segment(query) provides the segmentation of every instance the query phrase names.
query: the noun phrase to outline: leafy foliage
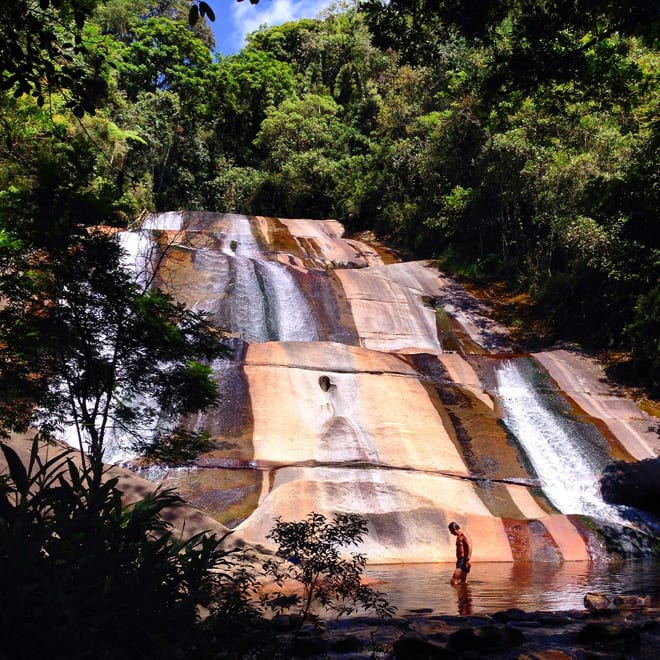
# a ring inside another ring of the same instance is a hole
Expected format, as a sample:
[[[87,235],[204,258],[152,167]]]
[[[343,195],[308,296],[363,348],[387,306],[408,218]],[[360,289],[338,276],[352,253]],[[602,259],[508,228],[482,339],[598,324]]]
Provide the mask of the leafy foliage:
[[[645,339],[639,302],[658,282],[658,51],[659,25],[656,2],[608,0],[543,3],[518,0],[369,1],[334,5],[319,17],[256,30],[240,54],[213,59],[207,21],[214,18],[215,2],[195,0],[64,0],[44,2],[17,0],[0,18],[8,43],[0,45],[4,87],[0,97],[0,212],[9,240],[40,237],[49,249],[66,244],[71,226],[102,222],[122,226],[145,209],[203,209],[257,214],[333,216],[352,229],[371,229],[414,255],[439,257],[441,264],[463,264],[463,272],[506,279],[509,286],[529,294],[559,333],[603,347],[635,351],[639,376],[657,382],[657,356],[651,336]]]
[[[311,512],[304,521],[284,521],[277,517],[274,527],[268,535],[278,546],[277,554],[280,560],[273,559],[265,562],[264,567],[265,574],[275,579],[281,587],[285,581],[292,580],[302,585],[302,596],[281,591],[266,600],[266,604],[275,609],[298,607],[297,630],[309,618],[315,605],[319,605],[325,610],[333,613],[338,617],[354,612],[357,608],[372,610],[380,617],[392,616],[394,609],[382,594],[361,583],[361,575],[366,563],[366,557],[360,553],[352,552],[349,557],[341,556],[342,549],[362,542],[367,530],[366,520],[357,514],[345,513],[336,514],[331,521],[323,515]]]
[[[176,506],[181,500],[170,490],[157,490],[132,505],[124,506],[116,478],[110,478],[97,488],[92,472],[78,467],[72,456],[52,448],[53,457],[43,459],[36,437],[26,466],[10,446],[1,445],[10,472],[0,480],[0,625],[4,649],[12,649],[12,658],[58,657],[101,658],[129,657],[133,658],[176,657],[192,652],[204,642],[198,607],[208,605],[215,597],[227,603],[227,594],[246,590],[239,569],[235,578],[232,568],[241,562],[220,548],[218,538],[201,533],[186,540],[177,538],[163,516],[168,507]],[[235,598],[221,610],[226,620],[252,610],[247,605],[239,607]]]
[[[85,22],[98,0],[41,0],[37,3],[30,0],[16,0],[5,6],[0,16],[0,31],[3,37],[0,47],[0,89],[7,90],[15,89],[15,96],[32,93],[40,106],[45,103],[45,97],[49,89],[69,90],[70,94],[68,104],[78,117],[93,110],[103,94],[104,86],[99,67],[103,62],[97,59],[95,66],[88,47],[84,44],[82,35]]]
[[[198,360],[210,360],[226,353],[213,326],[204,315],[189,311],[165,293],[136,284],[130,272],[122,265],[120,245],[110,236],[101,232],[83,233],[72,239],[68,248],[45,259],[41,250],[3,251],[1,285],[7,302],[0,312],[0,360],[2,364],[0,418],[2,428],[24,431],[33,423],[48,435],[66,426],[75,428],[81,448],[88,449],[97,485],[100,481],[104,449],[113,433],[150,439],[156,425],[211,405],[218,395],[209,367]]]

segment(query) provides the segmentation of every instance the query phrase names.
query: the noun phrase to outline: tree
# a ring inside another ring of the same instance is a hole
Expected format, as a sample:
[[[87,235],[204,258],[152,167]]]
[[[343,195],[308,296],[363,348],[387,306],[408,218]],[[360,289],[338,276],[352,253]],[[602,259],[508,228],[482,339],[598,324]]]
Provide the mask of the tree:
[[[227,353],[216,330],[204,315],[188,310],[165,293],[137,283],[122,262],[122,251],[119,243],[103,231],[85,231],[71,236],[66,247],[50,253],[27,246],[6,231],[0,235],[0,288],[6,305],[0,311],[0,428],[22,432],[35,425],[45,437],[72,428],[84,455],[88,453],[95,487],[100,487],[105,449],[112,435],[154,440],[184,414],[209,407],[218,395],[208,362]]]
[[[203,95],[204,82],[212,61],[210,50],[189,28],[186,24],[163,17],[154,17],[140,23],[135,29],[135,35],[131,42],[124,50],[119,68],[122,86],[126,91],[130,100],[135,100],[139,94],[164,90],[175,92],[191,111],[199,105]]]
[[[624,0],[579,0],[572,2],[541,3],[528,0],[498,0],[486,3],[475,0],[391,0],[367,0],[361,5],[379,46],[398,48],[409,63],[432,63],[436,54],[436,49],[449,34],[458,33],[495,51],[495,67],[491,70],[493,91],[500,86],[528,91],[545,82],[573,80],[577,77],[588,78],[593,70],[592,54],[614,35],[642,37],[650,47],[657,46],[660,33],[656,2],[643,0],[632,5]]]
[[[262,167],[271,173],[270,179],[271,187],[265,196],[280,215],[297,215],[305,213],[318,217],[331,215],[334,210],[333,195],[342,177],[341,165],[350,156],[350,139],[355,133],[338,118],[339,107],[330,96],[308,94],[297,100],[285,100],[276,108],[271,108],[263,122],[254,143],[264,156]]]
[[[222,59],[214,69],[210,83],[209,123],[213,130],[213,136],[209,142],[220,158],[227,157],[239,167],[254,165],[254,151],[252,143],[268,110],[278,105],[297,91],[297,83],[292,65],[278,60],[269,52],[247,50],[237,55]]]
[[[366,556],[355,552],[348,558],[341,555],[342,548],[361,543],[367,531],[367,521],[357,514],[345,513],[335,514],[330,522],[324,515],[312,512],[302,521],[283,521],[277,517],[274,527],[267,536],[278,545],[277,556],[283,560],[267,560],[264,565],[265,574],[273,578],[281,586],[285,580],[294,580],[302,585],[302,595],[279,592],[265,602],[275,609],[282,608],[281,602],[288,607],[299,605],[297,625],[298,632],[316,604],[339,617],[354,612],[358,607],[373,611],[380,617],[391,617],[395,608],[389,604],[382,594],[362,584],[361,575],[366,563]]]
[[[99,4],[99,0],[12,0],[0,13],[0,33],[4,37],[0,43],[0,90],[13,90],[16,95],[33,94],[41,106],[52,91],[59,91],[67,96],[69,106],[78,117],[94,112],[107,92],[107,77],[109,62],[103,51],[103,41],[98,39],[86,43],[84,37],[85,26]],[[202,0],[169,0],[165,4],[178,19],[181,15],[180,5],[190,4],[188,15],[189,24],[210,48],[213,40],[207,32],[195,27],[200,18],[215,21],[215,15],[210,5]],[[114,24],[121,32],[126,25],[126,20],[119,18]],[[136,15],[131,8],[118,11],[126,18]],[[101,14],[107,18],[117,17],[117,12],[107,11]],[[251,4],[257,4],[259,0],[250,0]],[[152,6],[149,11],[159,14]]]

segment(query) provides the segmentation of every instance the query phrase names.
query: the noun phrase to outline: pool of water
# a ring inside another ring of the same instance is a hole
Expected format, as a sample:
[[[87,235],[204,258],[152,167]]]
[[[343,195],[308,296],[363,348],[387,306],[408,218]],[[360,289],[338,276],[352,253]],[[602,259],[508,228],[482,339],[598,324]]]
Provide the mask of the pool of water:
[[[455,615],[486,614],[515,607],[527,611],[548,611],[584,609],[583,599],[586,592],[602,592],[610,595],[621,594],[651,595],[655,604],[660,603],[660,561],[656,560],[597,562],[566,562],[561,564],[531,563],[477,563],[473,565],[469,583],[465,586],[453,587],[449,583],[454,566],[448,563],[393,565],[369,565],[364,574],[377,580],[374,588],[386,594],[390,603],[397,606],[399,615],[413,609],[430,608],[434,613]]]

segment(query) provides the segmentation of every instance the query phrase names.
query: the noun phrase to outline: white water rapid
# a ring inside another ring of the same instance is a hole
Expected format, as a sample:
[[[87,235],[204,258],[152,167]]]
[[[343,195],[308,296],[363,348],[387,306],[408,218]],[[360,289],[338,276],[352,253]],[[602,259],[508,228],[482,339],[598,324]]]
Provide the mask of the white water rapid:
[[[506,360],[499,365],[496,372],[498,392],[506,426],[515,436],[535,469],[547,497],[560,512],[566,514],[580,514],[617,524],[627,524],[620,517],[616,508],[606,503],[602,498],[595,470],[589,459],[580,449],[579,443],[571,437],[570,427],[559,413],[555,412],[545,403],[541,394],[531,381],[525,378],[518,365],[513,360]]]
[[[270,261],[261,262],[264,276],[263,281],[264,295],[271,308],[276,333],[278,341],[318,341],[318,333],[309,304],[288,269],[281,264]]]

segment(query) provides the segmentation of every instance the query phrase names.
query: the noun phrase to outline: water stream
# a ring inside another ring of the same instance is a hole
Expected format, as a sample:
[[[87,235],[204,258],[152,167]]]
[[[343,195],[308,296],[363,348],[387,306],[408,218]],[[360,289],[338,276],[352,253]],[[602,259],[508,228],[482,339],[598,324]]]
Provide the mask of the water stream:
[[[621,562],[564,562],[560,564],[541,562],[497,563],[474,563],[470,581],[466,587],[452,587],[449,583],[454,565],[440,563],[432,564],[368,566],[365,574],[379,581],[372,587],[385,593],[389,601],[398,607],[399,614],[418,608],[430,608],[437,614],[475,615],[492,613],[514,607],[527,611],[584,610],[583,597],[587,592],[603,592],[607,594],[625,594],[650,595],[656,603],[660,597],[660,563],[656,560],[637,560]]]
[[[272,315],[276,336],[272,338],[281,341],[317,341],[319,337],[309,304],[301,292],[289,270],[281,264],[269,261],[264,261],[260,264],[263,275],[263,291],[265,299],[272,310]]]
[[[565,514],[580,514],[616,524],[625,524],[616,507],[607,504],[602,497],[597,477],[599,469],[597,457],[589,455],[584,449],[585,443],[576,438],[576,425],[568,419],[565,411],[553,409],[533,382],[524,374],[520,363],[514,360],[506,360],[499,364],[496,373],[499,401],[504,413],[503,420],[523,448],[541,482],[546,496],[559,511]]]

